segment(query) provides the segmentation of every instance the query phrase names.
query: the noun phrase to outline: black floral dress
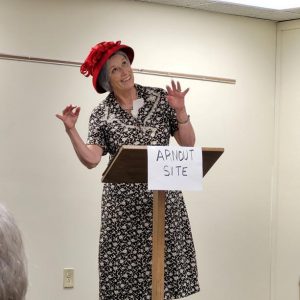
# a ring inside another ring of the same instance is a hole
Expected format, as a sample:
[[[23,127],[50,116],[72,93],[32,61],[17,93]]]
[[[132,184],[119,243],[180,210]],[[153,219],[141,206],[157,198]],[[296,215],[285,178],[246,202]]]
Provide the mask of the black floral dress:
[[[142,300],[151,299],[151,295],[152,219],[152,191],[147,190],[147,185],[139,183],[133,184],[117,184],[105,183],[103,189],[101,208],[101,224],[99,250],[99,300],[121,300],[125,299]],[[169,105],[166,99],[166,92],[162,89],[136,85],[138,97],[144,99],[144,104],[139,110],[136,118],[129,114],[120,107],[112,93],[100,104],[93,111],[90,118],[87,144],[96,144],[101,146],[105,154],[109,153],[111,160],[122,145],[168,145],[170,137],[178,128],[175,112]],[[199,291],[198,278],[195,251],[188,216],[181,191],[168,191],[166,196],[165,247],[165,286],[164,299],[179,299]]]

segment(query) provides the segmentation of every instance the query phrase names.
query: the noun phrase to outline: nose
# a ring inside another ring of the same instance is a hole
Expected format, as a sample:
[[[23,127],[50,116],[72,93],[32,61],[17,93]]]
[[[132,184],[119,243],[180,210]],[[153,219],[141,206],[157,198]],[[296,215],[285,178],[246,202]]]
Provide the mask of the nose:
[[[120,69],[121,73],[121,75],[124,75],[126,71],[125,67],[123,65]]]
[[[125,75],[129,74],[129,70],[131,69],[125,66],[122,66],[120,69],[120,75],[123,76],[127,76]]]

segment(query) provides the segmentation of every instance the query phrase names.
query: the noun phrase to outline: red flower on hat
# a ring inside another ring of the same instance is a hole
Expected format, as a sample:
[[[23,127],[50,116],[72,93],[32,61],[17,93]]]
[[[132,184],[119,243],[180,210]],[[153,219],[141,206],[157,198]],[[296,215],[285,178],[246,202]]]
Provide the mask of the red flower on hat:
[[[117,41],[116,43],[114,42],[104,42],[100,43],[93,47],[92,48],[89,54],[84,63],[80,66],[80,71],[83,75],[87,77],[94,73],[93,72],[94,68],[101,59],[109,49],[113,48],[121,44],[121,41]]]

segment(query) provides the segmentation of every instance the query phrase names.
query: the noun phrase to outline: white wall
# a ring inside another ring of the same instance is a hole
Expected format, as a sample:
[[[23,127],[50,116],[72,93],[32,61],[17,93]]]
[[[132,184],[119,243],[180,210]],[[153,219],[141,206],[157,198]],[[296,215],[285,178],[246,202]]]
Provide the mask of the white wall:
[[[105,40],[121,40],[132,46],[136,53],[133,67],[232,78],[237,79],[237,85],[230,85],[181,79],[182,87],[192,87],[187,98],[187,106],[196,131],[198,146],[225,147],[225,153],[204,180],[204,191],[200,193],[184,192],[190,216],[197,254],[201,292],[188,299],[267,300],[270,294],[270,269],[271,181],[273,157],[276,27],[272,22],[132,1],[103,1],[99,0],[75,1],[0,0],[0,52],[65,60],[82,61],[94,43]],[[85,139],[90,110],[103,98],[93,91],[90,80],[83,77],[77,68],[0,60],[0,79],[1,99],[0,122],[1,138],[0,199],[13,211],[23,231],[29,264],[30,286],[28,296],[29,300],[97,299],[98,288],[97,261],[101,188],[100,178],[107,160],[95,170],[86,170],[77,160],[61,124],[53,115],[71,102],[82,107],[78,128]],[[75,267],[75,289],[62,290],[62,271],[64,267]],[[136,74],[136,82],[163,87],[169,82],[168,78],[140,75]]]
[[[277,157],[276,174],[277,188],[274,200],[274,211],[276,230],[274,241],[275,245],[273,254],[274,260],[273,292],[275,300],[298,299],[299,295],[300,263],[300,205],[299,201],[300,197],[300,186],[299,182],[300,164],[300,144],[299,121],[300,101],[299,84],[300,72],[299,68],[300,60],[300,21],[284,22],[278,26],[277,92],[276,99],[277,138],[276,157]]]

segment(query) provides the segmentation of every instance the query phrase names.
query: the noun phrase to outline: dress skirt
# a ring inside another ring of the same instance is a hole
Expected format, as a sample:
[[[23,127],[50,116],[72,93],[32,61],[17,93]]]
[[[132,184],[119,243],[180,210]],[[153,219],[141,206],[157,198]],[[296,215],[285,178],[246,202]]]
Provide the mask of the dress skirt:
[[[153,192],[147,190],[147,184],[105,184],[103,189],[99,258],[100,300],[119,300],[132,299],[136,300],[151,299],[152,293],[151,289],[152,279],[151,275],[152,265],[152,214]],[[165,226],[165,299],[178,299],[199,291],[196,260],[194,246],[187,211],[180,191],[168,191],[166,197]]]

